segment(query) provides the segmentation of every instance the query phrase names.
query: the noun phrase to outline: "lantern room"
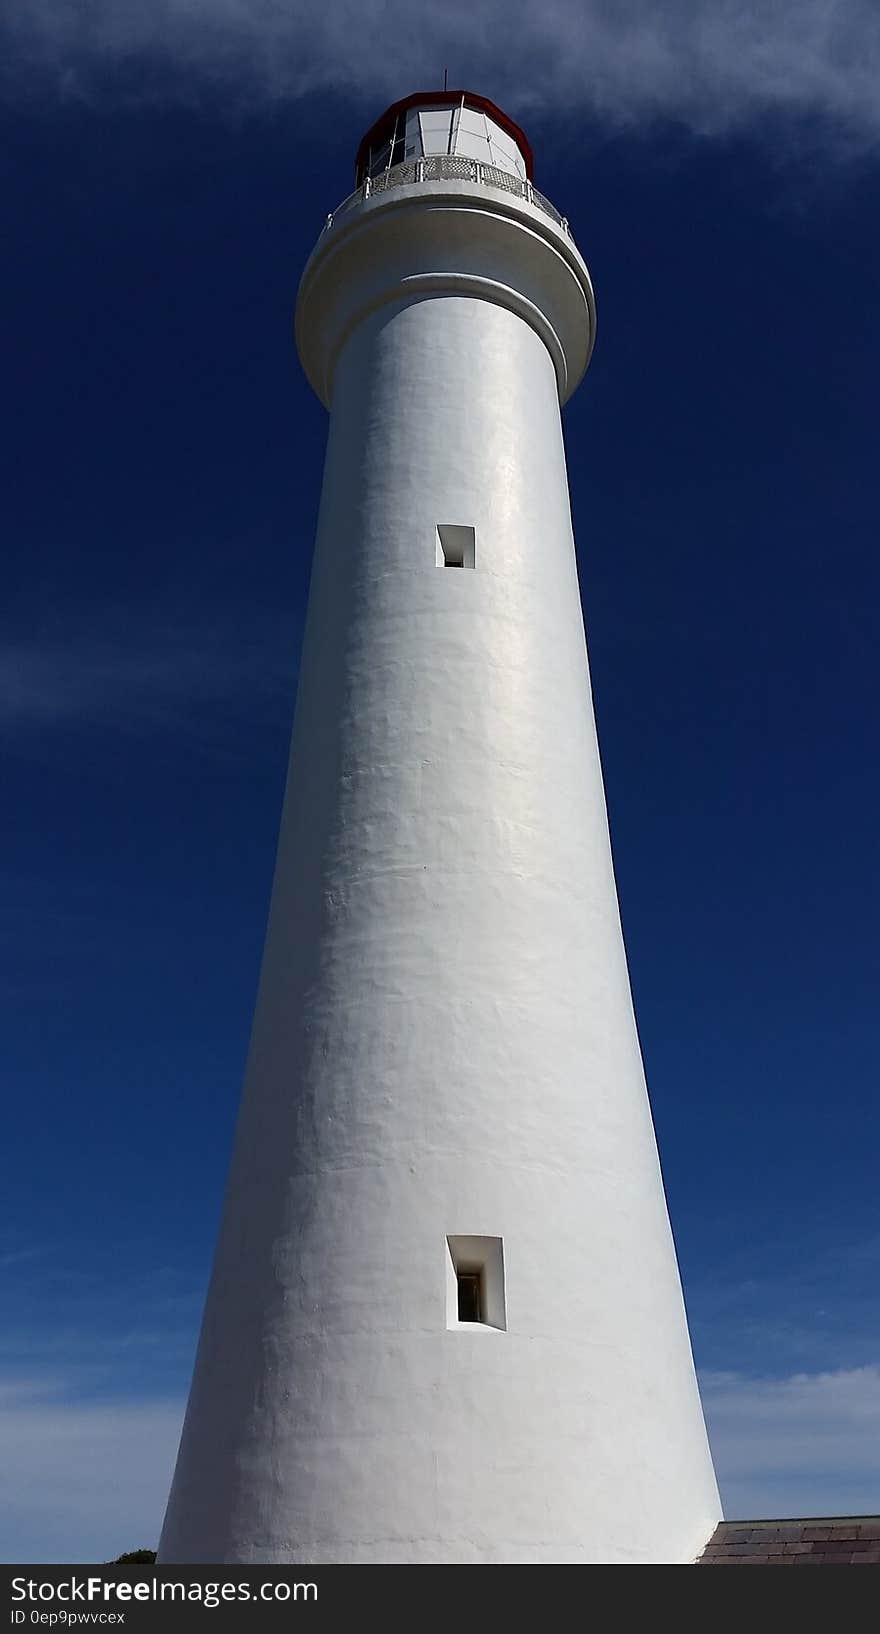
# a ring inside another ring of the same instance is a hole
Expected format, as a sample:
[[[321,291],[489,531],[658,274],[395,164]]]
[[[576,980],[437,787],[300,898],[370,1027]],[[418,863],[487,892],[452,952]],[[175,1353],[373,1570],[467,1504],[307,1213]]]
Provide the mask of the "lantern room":
[[[499,108],[488,99],[466,91],[415,93],[390,106],[368,131],[360,144],[356,161],[356,180],[358,185],[385,172],[397,164],[442,155],[480,161],[524,180],[533,179],[533,158],[530,144],[521,129]]]

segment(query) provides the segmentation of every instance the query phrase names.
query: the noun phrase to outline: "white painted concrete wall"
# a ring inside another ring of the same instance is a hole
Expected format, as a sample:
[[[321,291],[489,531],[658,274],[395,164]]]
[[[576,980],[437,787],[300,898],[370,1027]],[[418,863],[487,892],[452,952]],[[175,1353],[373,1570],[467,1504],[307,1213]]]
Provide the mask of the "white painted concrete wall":
[[[637,1040],[612,869],[577,582],[555,364],[538,324],[439,275],[436,287],[373,304],[342,340],[316,297],[308,309],[312,345],[336,347],[329,386],[333,405],[290,769],[263,970],[228,1196],[160,1556],[164,1562],[684,1562],[698,1554],[719,1516]],[[507,1332],[447,1328],[447,1236],[502,1237]],[[437,523],[475,527],[475,569],[436,566]],[[347,261],[323,246],[325,286]],[[469,237],[452,214],[450,232],[467,258]],[[479,239],[479,213],[464,224]]]

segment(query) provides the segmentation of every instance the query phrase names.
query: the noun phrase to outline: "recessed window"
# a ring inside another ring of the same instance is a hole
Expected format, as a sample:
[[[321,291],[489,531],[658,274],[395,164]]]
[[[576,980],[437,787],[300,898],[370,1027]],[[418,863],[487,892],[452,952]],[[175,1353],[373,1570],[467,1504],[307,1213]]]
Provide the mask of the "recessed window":
[[[455,524],[437,524],[436,566],[454,568],[475,568],[475,531],[473,527]]]
[[[447,1328],[492,1331],[505,1331],[507,1327],[503,1239],[494,1237],[455,1235],[446,1238]]]
[[[458,1300],[458,1321],[463,1322],[481,1322],[483,1318],[482,1272],[457,1271]]]

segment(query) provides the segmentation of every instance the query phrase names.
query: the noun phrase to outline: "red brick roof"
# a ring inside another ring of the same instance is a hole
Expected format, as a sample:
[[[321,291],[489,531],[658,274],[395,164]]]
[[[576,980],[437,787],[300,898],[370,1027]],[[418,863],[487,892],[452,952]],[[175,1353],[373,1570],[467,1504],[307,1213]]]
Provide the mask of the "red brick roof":
[[[880,1516],[857,1516],[803,1519],[724,1522],[717,1527],[703,1554],[695,1564],[701,1565],[752,1564],[791,1565],[880,1564]]]

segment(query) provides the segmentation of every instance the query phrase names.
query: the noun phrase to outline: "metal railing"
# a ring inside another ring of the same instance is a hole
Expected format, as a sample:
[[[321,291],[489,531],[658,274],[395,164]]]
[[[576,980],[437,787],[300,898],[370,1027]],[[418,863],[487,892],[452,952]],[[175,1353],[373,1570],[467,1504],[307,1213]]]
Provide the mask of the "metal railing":
[[[395,187],[439,180],[460,180],[502,189],[538,207],[571,237],[568,220],[558,212],[554,205],[527,180],[493,165],[455,155],[438,155],[398,163],[376,176],[369,177],[332,212],[327,216],[324,231],[345,212],[369,197]]]

